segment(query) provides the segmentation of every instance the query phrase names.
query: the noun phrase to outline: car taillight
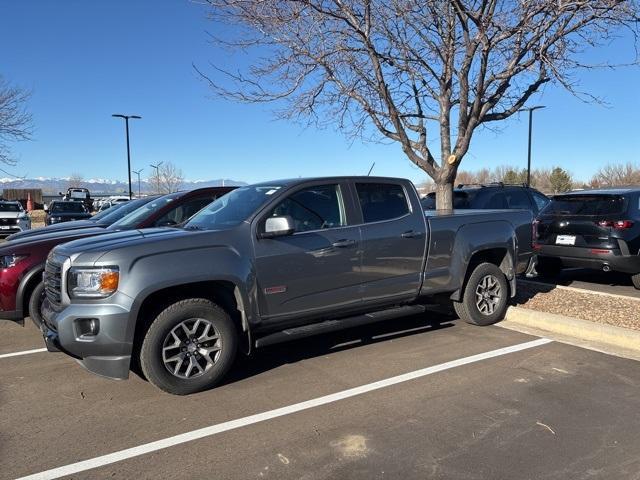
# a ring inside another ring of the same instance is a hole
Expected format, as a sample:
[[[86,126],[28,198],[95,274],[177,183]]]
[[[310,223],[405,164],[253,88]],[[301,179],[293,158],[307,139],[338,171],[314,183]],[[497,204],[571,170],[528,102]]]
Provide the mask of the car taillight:
[[[608,227],[616,229],[625,229],[633,227],[633,222],[629,220],[613,220],[615,221],[607,220],[603,220],[599,222],[598,221],[598,225],[602,227]]]

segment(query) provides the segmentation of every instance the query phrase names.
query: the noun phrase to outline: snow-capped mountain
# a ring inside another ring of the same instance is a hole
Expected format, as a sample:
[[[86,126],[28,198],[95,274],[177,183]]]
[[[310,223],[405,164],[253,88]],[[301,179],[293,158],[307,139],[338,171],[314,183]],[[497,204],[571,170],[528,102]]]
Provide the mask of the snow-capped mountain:
[[[37,177],[20,179],[14,178],[0,178],[0,189],[19,188],[32,188],[41,189],[44,194],[56,194],[67,189],[71,182],[71,178],[59,178]],[[108,194],[123,193],[127,191],[127,182],[119,180],[95,178],[82,180],[79,185],[76,179],[73,179],[74,186],[80,186],[88,188],[91,193],[100,194]],[[238,186],[245,185],[247,183],[230,179],[214,179],[206,180],[184,181],[181,188],[186,189],[225,185],[230,186]],[[141,181],[141,192],[150,192],[155,190],[155,184],[145,179]],[[132,177],[132,191],[138,192],[138,185],[137,178]]]

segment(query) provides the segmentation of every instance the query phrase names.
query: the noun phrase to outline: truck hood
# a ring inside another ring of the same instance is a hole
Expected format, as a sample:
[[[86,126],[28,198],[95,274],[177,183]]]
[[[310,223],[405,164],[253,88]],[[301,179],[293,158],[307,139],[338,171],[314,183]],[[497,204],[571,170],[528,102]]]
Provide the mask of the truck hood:
[[[149,255],[176,250],[209,246],[216,242],[215,238],[224,244],[225,230],[208,231],[195,231],[166,227],[137,230],[131,230],[107,233],[98,237],[83,238],[58,246],[55,250],[56,254],[62,255],[84,264],[88,264],[98,261],[112,261],[118,263],[120,257],[134,258],[144,255]]]
[[[29,253],[37,249],[49,246],[52,247],[58,244],[74,240],[86,236],[98,235],[105,232],[104,228],[93,227],[95,228],[89,228],[59,231],[54,231],[30,237],[28,236],[0,244],[0,254]]]

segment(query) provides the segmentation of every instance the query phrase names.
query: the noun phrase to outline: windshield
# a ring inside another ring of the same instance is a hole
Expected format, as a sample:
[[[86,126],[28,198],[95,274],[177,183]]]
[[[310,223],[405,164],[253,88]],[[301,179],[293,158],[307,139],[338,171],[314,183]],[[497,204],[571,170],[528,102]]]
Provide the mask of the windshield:
[[[185,194],[185,192],[176,192],[155,199],[132,211],[108,227],[110,229],[124,229],[137,228],[137,225],[145,221],[152,216],[158,211],[167,205]],[[116,214],[121,213],[124,208],[130,207],[133,202],[127,203],[115,212]]]
[[[467,209],[471,208],[471,203],[475,195],[475,192],[470,192],[454,191],[453,208],[456,209]],[[435,192],[431,192],[421,200],[422,205],[425,210],[436,210],[436,196]]]
[[[67,202],[55,202],[51,205],[50,210],[51,213],[86,213],[86,210],[84,206],[81,202],[69,201]]]
[[[625,213],[626,207],[624,197],[617,195],[588,195],[574,195],[556,196],[552,200],[543,210],[540,214],[554,215],[552,214],[563,215],[619,215]]]
[[[100,219],[96,222],[100,225],[110,225],[116,222],[150,202],[158,198],[158,196],[152,196],[130,201],[123,203],[118,203],[94,216],[94,219],[100,215]]]
[[[21,212],[22,210],[21,206],[17,203],[0,203],[0,212]]]
[[[200,211],[189,220],[185,225],[185,229],[195,229],[199,230],[220,228],[238,225],[249,218],[250,216],[270,199],[270,196],[277,192],[282,186],[267,186],[259,185],[239,188],[219,198]]]

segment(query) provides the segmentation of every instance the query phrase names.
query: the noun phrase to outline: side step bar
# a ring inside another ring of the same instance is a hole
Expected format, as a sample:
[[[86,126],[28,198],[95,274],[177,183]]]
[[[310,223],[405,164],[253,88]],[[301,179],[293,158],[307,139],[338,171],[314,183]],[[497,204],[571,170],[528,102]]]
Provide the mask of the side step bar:
[[[286,329],[282,331],[269,334],[256,340],[255,347],[261,347],[317,335],[341,330],[398,317],[426,312],[426,307],[423,305],[408,305],[369,313],[345,318],[338,320],[328,320],[303,326]]]

